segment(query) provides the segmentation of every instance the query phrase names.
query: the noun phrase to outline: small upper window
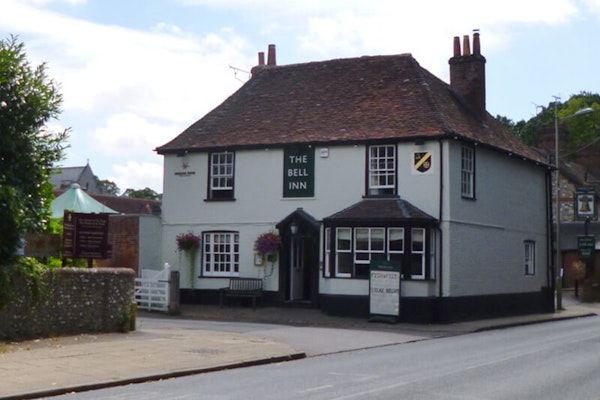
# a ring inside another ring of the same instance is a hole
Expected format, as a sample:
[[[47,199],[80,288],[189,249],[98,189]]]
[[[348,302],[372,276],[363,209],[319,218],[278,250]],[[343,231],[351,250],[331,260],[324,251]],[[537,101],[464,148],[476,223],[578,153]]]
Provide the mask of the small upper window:
[[[233,199],[234,195],[234,152],[227,152],[211,153],[210,156],[209,179],[209,199]]]
[[[536,270],[535,265],[535,242],[531,241],[524,241],[525,259],[525,275],[535,275]]]
[[[396,193],[396,147],[393,145],[375,145],[369,147],[368,158],[368,195],[383,195]]]
[[[461,193],[463,197],[472,199],[475,198],[475,190],[474,186],[475,178],[475,153],[473,148],[465,146],[463,146],[461,150]]]

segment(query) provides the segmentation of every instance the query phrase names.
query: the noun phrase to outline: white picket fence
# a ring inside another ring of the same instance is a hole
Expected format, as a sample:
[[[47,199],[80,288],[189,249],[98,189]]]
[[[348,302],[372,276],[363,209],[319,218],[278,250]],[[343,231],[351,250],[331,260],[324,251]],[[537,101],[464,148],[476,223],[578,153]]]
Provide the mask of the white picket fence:
[[[134,295],[134,300],[137,304],[139,309],[151,311],[169,311],[170,285],[169,281],[171,269],[169,265],[165,263],[165,268],[161,271],[142,269],[140,278],[135,278]]]

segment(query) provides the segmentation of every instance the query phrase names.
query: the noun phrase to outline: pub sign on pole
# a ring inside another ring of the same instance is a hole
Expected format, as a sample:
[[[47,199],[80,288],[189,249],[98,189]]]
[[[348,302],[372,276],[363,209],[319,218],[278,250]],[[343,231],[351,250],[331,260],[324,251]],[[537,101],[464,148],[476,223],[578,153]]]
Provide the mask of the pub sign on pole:
[[[574,201],[575,207],[575,218],[578,220],[597,220],[596,201],[596,196],[595,191],[593,187],[583,186],[585,187],[577,187],[575,193],[575,197]]]
[[[579,258],[583,260],[587,260],[593,258],[594,253],[595,249],[595,236],[578,236],[577,240],[578,244],[578,252]]]

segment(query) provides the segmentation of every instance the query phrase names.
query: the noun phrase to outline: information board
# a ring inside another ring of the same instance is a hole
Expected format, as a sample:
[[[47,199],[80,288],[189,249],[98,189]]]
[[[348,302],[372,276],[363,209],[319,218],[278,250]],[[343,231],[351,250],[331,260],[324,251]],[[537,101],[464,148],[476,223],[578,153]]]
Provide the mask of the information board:
[[[370,311],[371,315],[392,317],[397,319],[400,315],[400,295],[401,267],[400,263],[382,260],[373,260],[370,266],[370,280],[369,284],[370,302]]]
[[[65,211],[63,223],[63,258],[72,258],[103,259],[108,257],[108,232],[109,218],[108,214],[76,213]]]

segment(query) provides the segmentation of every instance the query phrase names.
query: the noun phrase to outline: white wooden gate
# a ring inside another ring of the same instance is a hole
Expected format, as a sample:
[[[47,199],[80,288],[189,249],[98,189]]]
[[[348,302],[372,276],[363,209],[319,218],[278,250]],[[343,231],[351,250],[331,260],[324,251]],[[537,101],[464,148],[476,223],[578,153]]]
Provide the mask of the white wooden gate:
[[[137,304],[139,309],[144,309],[150,311],[169,311],[170,289],[170,283],[169,279],[171,270],[169,265],[165,263],[165,268],[161,271],[142,269],[142,277],[135,278],[134,295],[134,300]]]

